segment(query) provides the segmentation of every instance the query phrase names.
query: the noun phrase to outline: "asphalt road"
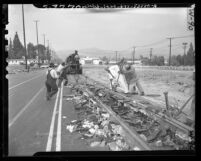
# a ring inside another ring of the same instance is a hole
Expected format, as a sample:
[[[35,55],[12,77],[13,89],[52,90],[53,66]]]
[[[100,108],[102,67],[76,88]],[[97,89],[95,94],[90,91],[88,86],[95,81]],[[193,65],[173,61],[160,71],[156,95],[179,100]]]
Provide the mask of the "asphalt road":
[[[8,144],[8,156],[32,156],[37,152],[60,151],[81,151],[98,150],[96,149],[92,149],[86,145],[86,143],[82,140],[80,141],[77,136],[73,135],[68,131],[66,129],[67,124],[71,121],[76,119],[76,114],[73,107],[73,104],[69,102],[64,99],[63,95],[67,95],[71,93],[70,89],[62,86],[54,97],[50,101],[46,101],[45,97],[46,93],[46,89],[44,83],[46,78],[45,73],[46,70],[37,71],[28,73],[21,73],[7,76],[9,83],[9,113]]]

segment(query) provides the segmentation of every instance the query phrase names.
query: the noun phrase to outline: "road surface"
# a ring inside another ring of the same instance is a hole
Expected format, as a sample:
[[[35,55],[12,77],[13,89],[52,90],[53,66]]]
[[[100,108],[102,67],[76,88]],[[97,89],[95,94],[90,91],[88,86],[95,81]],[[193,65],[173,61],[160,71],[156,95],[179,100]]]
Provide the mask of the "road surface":
[[[67,124],[71,121],[77,119],[76,114],[72,103],[66,101],[64,95],[70,94],[70,89],[62,85],[57,93],[50,101],[46,101],[45,97],[46,93],[46,89],[44,83],[46,78],[45,73],[45,70],[36,71],[27,73],[25,72],[7,76],[9,84],[9,111],[8,140],[8,156],[33,156],[36,152],[57,151],[91,151],[108,150],[106,149],[93,149],[86,145],[86,141],[77,138],[81,137],[77,135],[73,135],[68,131],[66,129]]]

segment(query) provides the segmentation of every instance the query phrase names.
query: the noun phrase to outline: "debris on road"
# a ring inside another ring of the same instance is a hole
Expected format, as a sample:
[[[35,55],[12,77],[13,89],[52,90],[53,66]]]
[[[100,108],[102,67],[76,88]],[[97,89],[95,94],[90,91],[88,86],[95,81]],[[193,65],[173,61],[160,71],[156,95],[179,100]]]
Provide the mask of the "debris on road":
[[[168,149],[171,150],[187,150],[192,149],[192,142],[193,138],[189,134],[182,131],[178,128],[175,128],[173,124],[172,125],[168,123],[163,119],[167,116],[167,109],[159,110],[152,107],[146,109],[139,106],[137,101],[127,101],[114,94],[107,91],[103,88],[90,84],[85,84],[85,86],[81,84],[73,85],[72,92],[74,94],[66,98],[72,98],[66,101],[71,101],[74,103],[74,107],[78,117],[78,120],[71,121],[71,123],[67,126],[70,133],[76,132],[81,134],[81,139],[84,138],[90,147],[102,147],[107,146],[110,150],[114,151],[135,150],[143,150],[136,145],[131,145],[128,140],[125,130],[114,118],[111,114],[107,112],[105,108],[102,107],[97,99],[107,106],[126,123],[128,124],[129,128],[137,132],[137,135],[153,150],[158,148],[158,150]],[[168,109],[172,116],[179,109],[173,108],[170,106]],[[93,95],[89,94],[85,88],[87,88]],[[154,114],[160,115],[161,120]]]

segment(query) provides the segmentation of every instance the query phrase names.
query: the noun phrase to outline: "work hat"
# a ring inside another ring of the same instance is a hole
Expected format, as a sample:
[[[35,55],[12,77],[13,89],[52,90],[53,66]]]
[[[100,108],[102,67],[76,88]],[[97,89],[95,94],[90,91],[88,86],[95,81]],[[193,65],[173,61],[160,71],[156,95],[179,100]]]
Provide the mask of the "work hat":
[[[54,63],[50,63],[49,67],[55,67]]]

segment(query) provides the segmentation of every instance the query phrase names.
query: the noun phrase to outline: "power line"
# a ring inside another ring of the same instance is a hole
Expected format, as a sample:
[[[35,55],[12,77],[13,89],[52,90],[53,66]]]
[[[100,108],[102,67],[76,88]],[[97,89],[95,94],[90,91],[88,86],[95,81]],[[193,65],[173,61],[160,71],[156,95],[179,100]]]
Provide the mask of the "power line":
[[[161,40],[150,44],[138,46],[136,47],[144,47],[148,46],[155,45],[162,43],[163,43],[167,40],[163,39]]]
[[[188,35],[186,36],[174,37],[172,38],[176,39],[189,37],[194,37],[194,35]]]
[[[160,44],[166,42],[166,39],[162,39],[162,40],[157,41],[149,44],[137,46],[135,47],[139,47],[138,48],[150,46]],[[170,37],[176,39],[191,37],[194,37],[194,35],[185,35],[187,36],[174,37]],[[128,47],[130,48],[126,48],[129,49],[134,48],[132,47]],[[124,51],[123,49],[122,51]]]

